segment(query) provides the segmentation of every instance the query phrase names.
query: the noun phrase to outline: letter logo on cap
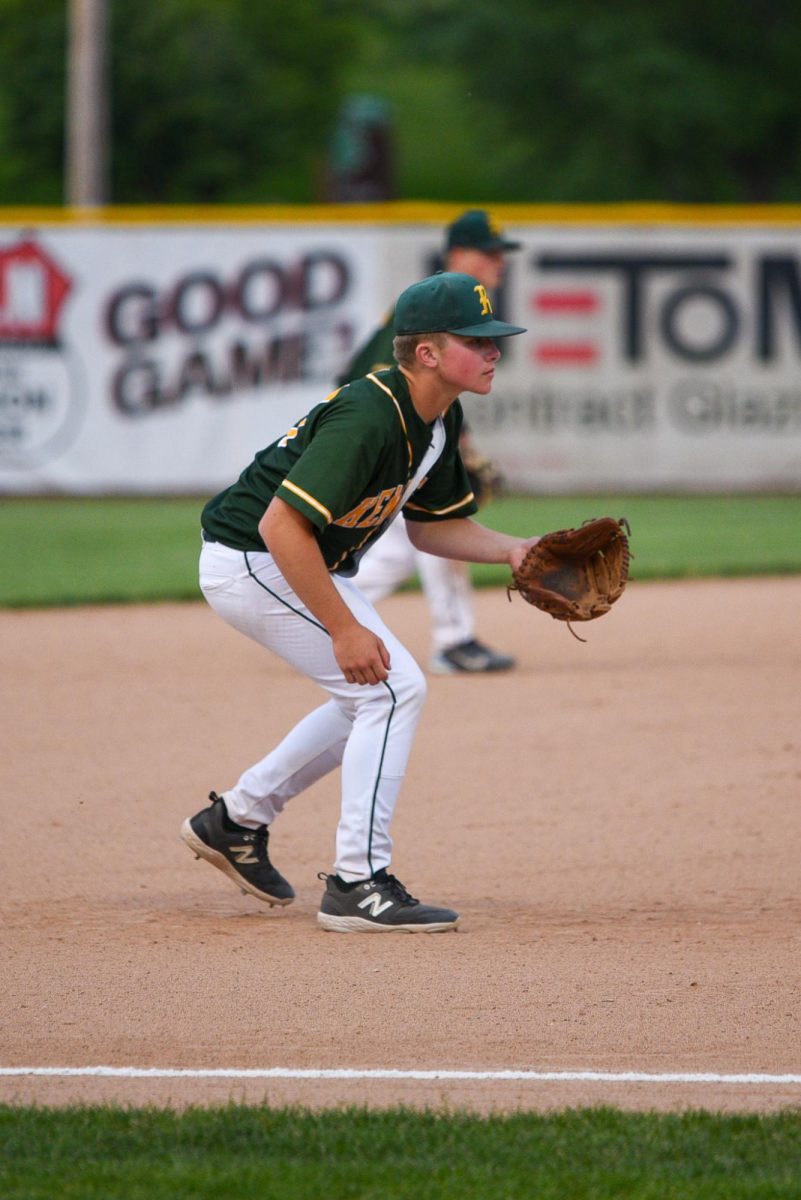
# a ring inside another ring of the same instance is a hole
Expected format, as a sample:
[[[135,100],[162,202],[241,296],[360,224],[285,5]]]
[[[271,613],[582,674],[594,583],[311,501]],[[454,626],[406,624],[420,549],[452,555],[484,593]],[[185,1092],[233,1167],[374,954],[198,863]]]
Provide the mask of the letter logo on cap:
[[[478,295],[481,305],[482,315],[492,314],[493,311],[491,303],[485,288],[482,284],[478,284],[473,289]]]

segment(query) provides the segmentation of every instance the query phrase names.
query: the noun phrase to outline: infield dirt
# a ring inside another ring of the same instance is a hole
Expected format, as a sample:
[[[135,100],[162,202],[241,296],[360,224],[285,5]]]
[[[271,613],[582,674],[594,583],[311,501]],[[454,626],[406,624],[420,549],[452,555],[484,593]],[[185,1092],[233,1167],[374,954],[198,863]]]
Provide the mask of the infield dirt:
[[[489,643],[519,655],[519,669],[498,676],[431,678],[427,704],[395,821],[395,872],[413,893],[462,912],[459,932],[432,936],[324,934],[315,924],[320,870],[329,870],[338,808],[338,776],[332,776],[292,803],[272,832],[272,856],[298,893],[288,910],[265,908],[188,852],[178,827],[323,697],[311,684],[225,626],[203,603],[0,613],[5,738],[0,795],[3,832],[1,1066],[259,1067],[765,1073],[801,1072],[801,620],[801,577],[682,583],[633,583],[609,617],[583,627],[583,646],[563,626],[494,590],[476,594],[478,628]],[[615,1083],[52,1078],[0,1077],[0,1099],[7,1102],[157,1104],[248,1102],[462,1107],[481,1112],[604,1104],[632,1108],[764,1111],[801,1104],[800,1086]],[[425,664],[429,621],[417,594],[394,596],[382,606],[389,623]]]

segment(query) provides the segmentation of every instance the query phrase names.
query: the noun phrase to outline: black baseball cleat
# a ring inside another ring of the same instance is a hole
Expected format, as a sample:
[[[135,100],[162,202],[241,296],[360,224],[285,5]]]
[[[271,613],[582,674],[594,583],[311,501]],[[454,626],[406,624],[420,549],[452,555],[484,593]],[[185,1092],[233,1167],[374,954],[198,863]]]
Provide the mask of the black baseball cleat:
[[[339,932],[439,932],[458,928],[459,915],[452,910],[426,905],[410,895],[397,878],[382,868],[369,879],[346,885],[337,875],[319,874],[319,878],[326,881],[326,888],[317,917],[318,923],[325,930]]]
[[[497,652],[475,639],[471,639],[436,654],[429,665],[432,674],[485,673],[512,670],[516,665],[516,660],[510,656]]]
[[[271,905],[288,905],[295,897],[293,888],[271,863],[268,854],[268,829],[266,824],[254,829],[236,824],[229,818],[222,798],[213,791],[208,795],[212,804],[184,822],[181,829],[181,837],[197,856],[206,860],[233,880],[242,890]]]

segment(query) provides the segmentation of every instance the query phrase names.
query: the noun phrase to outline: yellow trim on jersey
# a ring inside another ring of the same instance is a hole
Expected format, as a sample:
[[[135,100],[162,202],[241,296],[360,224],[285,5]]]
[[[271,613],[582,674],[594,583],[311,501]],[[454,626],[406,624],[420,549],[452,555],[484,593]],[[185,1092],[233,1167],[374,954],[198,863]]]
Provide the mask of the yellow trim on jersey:
[[[333,521],[333,517],[331,513],[327,508],[308,493],[296,485],[285,478],[279,486],[278,492],[283,487],[288,489],[324,516],[329,524]]]
[[[472,491],[459,502],[442,509],[434,510],[428,509],[421,506],[408,502],[403,508],[409,508],[415,511],[424,512],[434,516],[444,516],[458,509],[475,500],[475,496]]]
[[[349,556],[358,553],[370,539],[374,537],[375,529],[371,527],[365,535],[365,536],[357,545],[345,549],[335,563],[328,568],[329,573],[334,573]]]
[[[369,379],[385,392],[391,399],[397,411],[407,445],[408,463],[410,471],[413,463],[413,452],[411,444],[409,440],[407,426],[402,411],[398,402],[391,390],[373,374],[371,373],[366,376]]]

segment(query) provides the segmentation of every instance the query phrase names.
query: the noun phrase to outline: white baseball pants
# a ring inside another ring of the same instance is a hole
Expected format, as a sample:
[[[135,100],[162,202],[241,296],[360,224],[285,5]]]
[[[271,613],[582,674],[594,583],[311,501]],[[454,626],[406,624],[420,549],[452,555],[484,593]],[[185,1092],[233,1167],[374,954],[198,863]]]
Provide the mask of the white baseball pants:
[[[407,533],[405,520],[400,516],[362,557],[356,579],[360,590],[374,604],[392,594],[417,572],[431,615],[431,642],[434,655],[475,637],[475,625],[469,569],[466,564],[418,551],[412,544]]]
[[[227,623],[281,657],[328,692],[330,699],[299,722],[267,756],[244,772],[234,787],[222,793],[231,819],[247,826],[271,825],[290,799],[341,765],[341,812],[336,834],[335,871],[347,882],[367,878],[390,863],[392,844],[389,830],[426,692],[426,678],[413,657],[384,623],[353,580],[332,576],[334,584],[357,619],[383,639],[391,657],[389,680],[376,686],[347,683],[333,656],[330,636],[290,588],[269,552],[240,552],[215,542],[206,543],[200,555],[200,587],[208,603]]]

